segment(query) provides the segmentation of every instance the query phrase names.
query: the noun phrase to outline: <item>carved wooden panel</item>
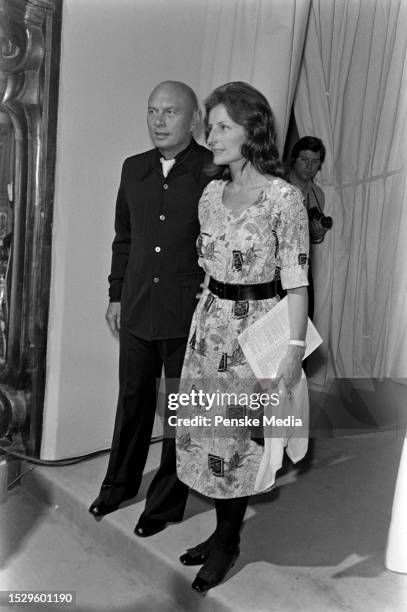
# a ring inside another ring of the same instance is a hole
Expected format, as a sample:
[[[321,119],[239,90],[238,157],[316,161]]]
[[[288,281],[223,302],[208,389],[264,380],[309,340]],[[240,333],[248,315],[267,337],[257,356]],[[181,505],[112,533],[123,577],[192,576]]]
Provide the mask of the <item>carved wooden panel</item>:
[[[0,0],[0,68],[5,79],[5,89],[0,109],[8,114],[12,127],[12,186],[7,189],[12,211],[10,258],[7,283],[6,348],[4,358],[0,360],[0,403],[18,404],[21,425],[21,404],[25,406],[26,416],[23,434],[28,451],[38,455],[41,436],[43,403],[45,384],[45,368],[51,257],[51,233],[53,198],[61,22],[62,2],[58,0]],[[15,422],[9,425],[9,435],[17,427]],[[0,304],[1,300],[1,273],[0,269]],[[0,334],[2,324],[0,306]]]

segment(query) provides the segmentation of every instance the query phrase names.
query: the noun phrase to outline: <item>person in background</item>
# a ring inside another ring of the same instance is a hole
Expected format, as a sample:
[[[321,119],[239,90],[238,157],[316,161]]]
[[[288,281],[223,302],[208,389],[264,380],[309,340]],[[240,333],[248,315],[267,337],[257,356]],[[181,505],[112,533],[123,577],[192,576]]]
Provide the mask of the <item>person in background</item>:
[[[305,136],[297,141],[293,147],[291,153],[289,177],[288,178],[289,182],[300,189],[304,199],[304,203],[307,209],[309,221],[310,241],[313,245],[321,243],[324,239],[327,232],[332,226],[332,218],[324,215],[325,196],[321,188],[314,182],[314,178],[325,159],[326,151],[324,144],[320,139],[312,136]],[[309,316],[312,318],[314,307],[314,300],[311,263],[312,265],[312,251],[311,251],[309,275]]]
[[[307,391],[305,378],[301,378],[307,321],[308,219],[299,191],[282,179],[284,173],[275,143],[274,117],[266,98],[248,83],[233,81],[215,89],[206,101],[207,143],[213,154],[213,163],[224,169],[223,180],[213,180],[204,190],[199,205],[200,235],[198,241],[199,263],[206,272],[208,284],[203,292],[193,317],[181,379],[180,394],[202,391],[205,395],[240,391],[246,395],[258,384],[238,342],[239,334],[279,303],[281,289],[288,291],[289,341],[272,385],[277,389],[279,385],[285,386],[288,397],[296,388]],[[220,583],[239,555],[240,532],[249,496],[271,489],[284,452],[284,441],[269,436],[271,462],[267,457],[264,431],[263,439],[244,425],[222,433],[214,424],[215,414],[222,418],[253,416],[250,406],[217,403],[209,413],[192,401],[186,407],[177,409],[179,417],[210,416],[207,428],[200,431],[184,418],[177,428],[177,474],[184,484],[215,501],[216,529],[208,539],[187,550],[179,559],[185,565],[202,565],[192,584],[193,590],[202,593]],[[288,452],[295,462],[305,455],[308,441],[294,436],[288,443]],[[263,469],[268,476],[262,480]]]
[[[158,385],[163,365],[168,388],[180,376],[190,324],[203,274],[197,263],[196,244],[199,228],[197,211],[200,195],[210,179],[205,170],[212,157],[210,152],[191,137],[201,120],[196,95],[188,85],[177,81],[164,81],[154,89],[148,100],[147,123],[150,136],[155,148],[125,159],[117,199],[109,295],[111,299],[105,316],[112,332],[120,338],[119,393],[116,417],[108,467],[99,494],[88,510],[97,519],[116,510],[120,503],[137,495],[146,461],[155,415]],[[160,465],[148,490],[145,508],[135,528],[136,536],[145,537],[159,532],[167,523],[182,520],[189,488],[176,478],[175,440],[167,436],[163,442]]]

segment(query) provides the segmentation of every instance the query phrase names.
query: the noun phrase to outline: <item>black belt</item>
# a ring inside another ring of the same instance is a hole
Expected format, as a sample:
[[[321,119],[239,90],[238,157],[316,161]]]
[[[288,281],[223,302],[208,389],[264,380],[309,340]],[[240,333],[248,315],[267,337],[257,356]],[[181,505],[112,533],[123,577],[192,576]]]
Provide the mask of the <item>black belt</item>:
[[[279,294],[280,296],[284,294],[284,290],[282,289],[281,282],[277,280],[265,283],[248,285],[230,284],[219,282],[210,277],[208,288],[212,293],[222,299],[237,301],[250,300],[259,300],[272,298]]]

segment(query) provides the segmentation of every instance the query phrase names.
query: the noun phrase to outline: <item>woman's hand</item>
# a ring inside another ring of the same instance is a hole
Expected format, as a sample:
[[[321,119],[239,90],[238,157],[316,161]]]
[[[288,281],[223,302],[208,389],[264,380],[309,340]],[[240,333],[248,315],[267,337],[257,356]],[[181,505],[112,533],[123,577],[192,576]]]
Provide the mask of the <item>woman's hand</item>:
[[[306,286],[296,288],[287,290],[288,310],[290,334],[290,339],[303,340],[306,334],[307,322],[308,295]],[[281,379],[283,379],[287,392],[291,392],[294,386],[300,381],[302,370],[302,361],[305,352],[305,348],[294,344],[289,344],[287,348],[286,354],[279,364],[276,377],[273,382],[273,386],[278,386]]]
[[[206,273],[204,279],[204,280],[200,285],[200,286],[202,290],[196,294],[196,298],[199,299],[200,299],[203,293],[208,286],[210,277],[209,278],[209,274]]]
[[[287,349],[287,353],[281,361],[279,365],[275,379],[273,381],[273,387],[277,387],[282,379],[283,379],[287,392],[290,393],[295,386],[297,385],[301,378],[302,370],[302,360],[304,355],[305,349],[304,347],[293,345],[289,345]]]

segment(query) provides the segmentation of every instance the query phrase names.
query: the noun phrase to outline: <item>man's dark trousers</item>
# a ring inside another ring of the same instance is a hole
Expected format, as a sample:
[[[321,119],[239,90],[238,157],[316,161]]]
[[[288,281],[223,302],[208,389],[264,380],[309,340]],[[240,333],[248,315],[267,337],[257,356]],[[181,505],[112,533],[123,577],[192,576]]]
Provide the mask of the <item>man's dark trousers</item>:
[[[177,388],[175,379],[180,378],[186,346],[187,338],[148,341],[137,337],[122,326],[120,333],[120,355],[119,372],[120,390],[110,458],[106,475],[102,485],[100,496],[107,505],[116,505],[135,496],[139,489],[147,457],[155,417],[158,385],[163,364],[166,381],[166,390]],[[169,522],[182,520],[188,493],[188,487],[179,481],[176,475],[175,437],[164,437],[160,466],[149,486],[143,518]]]

